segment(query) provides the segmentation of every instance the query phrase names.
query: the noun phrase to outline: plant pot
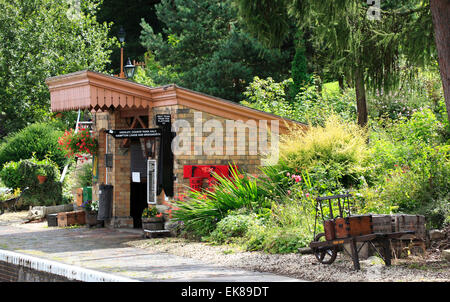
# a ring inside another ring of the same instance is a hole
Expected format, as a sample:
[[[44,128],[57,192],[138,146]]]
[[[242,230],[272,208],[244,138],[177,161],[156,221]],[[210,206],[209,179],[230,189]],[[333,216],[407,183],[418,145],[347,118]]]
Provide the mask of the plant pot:
[[[142,228],[145,230],[163,230],[164,228],[164,222],[163,217],[158,217],[144,218],[143,216],[142,221]]]
[[[42,184],[47,180],[47,176],[43,175],[37,175],[38,180],[40,184]]]
[[[103,221],[97,219],[98,213],[96,212],[90,212],[86,211],[86,224],[90,227],[98,225],[101,225]]]

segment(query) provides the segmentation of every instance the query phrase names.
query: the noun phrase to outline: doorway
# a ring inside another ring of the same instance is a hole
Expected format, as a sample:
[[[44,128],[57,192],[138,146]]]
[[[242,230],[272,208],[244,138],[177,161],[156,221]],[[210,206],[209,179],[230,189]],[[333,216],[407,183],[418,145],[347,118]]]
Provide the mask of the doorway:
[[[130,215],[133,219],[133,228],[142,228],[142,220],[141,216],[144,209],[148,207],[147,200],[147,155],[144,147],[139,139],[132,139],[130,146],[130,155],[131,159],[130,179]]]

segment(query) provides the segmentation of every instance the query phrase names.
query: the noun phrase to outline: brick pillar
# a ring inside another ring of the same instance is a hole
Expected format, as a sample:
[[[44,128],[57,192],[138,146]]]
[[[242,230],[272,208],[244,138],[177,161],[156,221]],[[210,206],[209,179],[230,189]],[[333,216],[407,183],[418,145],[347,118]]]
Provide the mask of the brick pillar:
[[[111,148],[109,152],[113,153],[113,168],[111,169],[111,175],[110,184],[114,186],[113,191],[113,203],[112,214],[113,218],[111,222],[111,226],[116,227],[133,227],[133,221],[130,215],[130,153],[127,148],[122,148],[121,145],[123,141],[122,139],[114,139],[111,135],[108,139],[110,143],[108,144]],[[125,119],[121,119],[118,110],[113,115],[113,122],[112,129],[125,129],[129,127],[126,123]]]

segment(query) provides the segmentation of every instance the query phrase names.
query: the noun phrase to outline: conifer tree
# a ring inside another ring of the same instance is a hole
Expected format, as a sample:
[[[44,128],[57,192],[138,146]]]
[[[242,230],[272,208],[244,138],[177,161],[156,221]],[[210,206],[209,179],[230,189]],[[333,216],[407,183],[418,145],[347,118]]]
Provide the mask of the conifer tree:
[[[299,92],[301,88],[309,83],[310,77],[308,73],[308,67],[303,40],[303,34],[301,30],[297,35],[296,47],[296,51],[292,63],[291,75],[292,75],[293,82],[290,93],[291,95],[292,100],[298,92]]]
[[[241,16],[258,39],[272,46],[280,45],[286,37],[288,32],[287,16],[294,17],[300,29],[307,28],[312,31],[311,37],[329,51],[329,55],[333,60],[331,66],[335,74],[343,74],[348,75],[349,81],[355,89],[358,114],[358,123],[364,127],[368,121],[368,117],[366,97],[366,89],[382,90],[386,92],[397,87],[400,77],[400,64],[413,65],[424,65],[432,59],[434,54],[433,31],[430,10],[428,1],[412,0],[393,1],[389,0],[381,1],[379,9],[367,6],[366,1],[354,0],[326,0],[322,1],[308,0],[236,0],[239,6],[239,11]],[[378,14],[374,17],[368,14],[374,10]],[[411,73],[415,70],[410,68]]]
[[[278,49],[269,49],[243,30],[238,15],[237,9],[233,4],[233,0],[162,0],[160,4],[156,6],[156,14],[163,27],[163,32],[158,34],[148,23],[142,22],[141,42],[161,66],[161,73],[153,72],[148,74],[158,74],[154,80],[156,84],[163,84],[174,83],[187,88],[233,101],[239,101],[243,99],[242,94],[255,75],[264,78],[270,76],[278,81],[289,76],[290,67],[294,51],[292,46]]]

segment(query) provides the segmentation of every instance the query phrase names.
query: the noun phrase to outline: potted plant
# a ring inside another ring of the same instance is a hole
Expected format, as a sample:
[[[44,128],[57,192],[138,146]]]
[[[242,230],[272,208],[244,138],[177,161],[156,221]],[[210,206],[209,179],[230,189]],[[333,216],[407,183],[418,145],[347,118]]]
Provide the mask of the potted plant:
[[[142,226],[144,230],[159,230],[164,229],[164,225],[163,222],[164,222],[162,213],[158,213],[158,210],[154,207],[148,207],[150,208],[145,208],[142,214]]]
[[[84,201],[81,206],[84,210],[86,214],[86,224],[90,227],[94,226],[99,225],[103,222],[102,221],[97,219],[98,213],[99,202],[97,201]]]
[[[40,184],[43,184],[47,179],[47,174],[44,168],[40,167],[36,170],[36,172],[37,178]]]

